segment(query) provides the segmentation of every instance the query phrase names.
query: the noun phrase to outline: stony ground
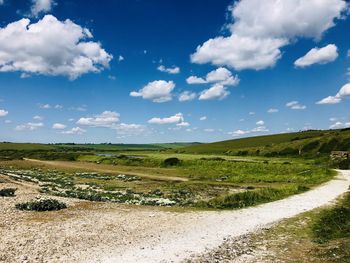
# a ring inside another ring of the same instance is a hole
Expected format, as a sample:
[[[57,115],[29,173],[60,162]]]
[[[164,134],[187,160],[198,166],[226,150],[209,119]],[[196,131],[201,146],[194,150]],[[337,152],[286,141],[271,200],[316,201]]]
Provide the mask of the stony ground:
[[[256,234],[275,223],[285,218],[289,218],[301,213],[329,203],[342,193],[346,191],[349,185],[350,172],[343,172],[342,176],[306,193],[275,202],[251,208],[235,211],[227,211],[187,212],[170,210],[166,208],[131,206],[121,205],[110,203],[99,203],[62,198],[56,198],[68,204],[68,209],[51,212],[36,212],[20,211],[15,209],[15,204],[42,196],[35,185],[10,181],[7,177],[0,176],[0,188],[14,187],[18,189],[15,197],[0,197],[0,262],[126,262],[262,262],[270,252],[265,240],[252,242],[252,233]]]

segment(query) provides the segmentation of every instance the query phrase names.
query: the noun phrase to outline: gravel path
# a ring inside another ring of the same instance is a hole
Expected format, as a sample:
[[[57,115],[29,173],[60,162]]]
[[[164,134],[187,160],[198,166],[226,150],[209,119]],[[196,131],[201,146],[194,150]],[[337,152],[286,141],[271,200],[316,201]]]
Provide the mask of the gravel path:
[[[201,256],[218,247],[228,238],[240,238],[244,240],[241,236],[268,226],[278,221],[318,207],[329,203],[347,190],[350,182],[350,171],[340,171],[339,176],[335,179],[311,191],[279,201],[241,210],[216,212],[176,212],[154,207],[141,207],[121,205],[110,203],[99,203],[83,201],[73,199],[57,198],[69,204],[69,209],[53,212],[26,212],[15,210],[14,205],[19,202],[30,200],[39,195],[37,187],[10,181],[0,181],[0,187],[18,187],[15,198],[0,198],[0,262],[108,262],[179,262],[183,261],[198,262],[207,262]]]
[[[268,226],[281,220],[295,216],[303,212],[311,210],[329,203],[348,190],[350,182],[350,171],[339,171],[338,177],[319,187],[308,192],[285,199],[251,208],[234,211],[212,212],[208,212],[198,213],[196,220],[189,225],[181,225],[182,229],[174,233],[170,232],[162,233],[162,242],[155,244],[144,244],[142,248],[135,246],[131,246],[128,250],[123,253],[104,259],[103,262],[175,262],[187,261],[192,262],[201,254],[209,251],[221,245],[226,238],[238,237]]]

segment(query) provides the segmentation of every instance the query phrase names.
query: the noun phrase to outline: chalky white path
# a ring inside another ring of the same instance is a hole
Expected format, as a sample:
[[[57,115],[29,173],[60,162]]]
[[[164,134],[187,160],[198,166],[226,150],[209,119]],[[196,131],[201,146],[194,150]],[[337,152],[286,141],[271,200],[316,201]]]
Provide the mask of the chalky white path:
[[[223,243],[225,237],[235,237],[252,232],[283,219],[289,218],[299,214],[330,203],[339,196],[348,190],[350,182],[350,171],[338,171],[339,175],[334,179],[319,187],[305,193],[293,196],[282,200],[261,205],[256,207],[233,211],[213,212],[197,212],[198,216],[194,217],[193,224],[180,225],[179,229],[170,233],[160,233],[159,241],[142,244],[131,245],[125,251],[119,251],[114,255],[109,255],[108,258],[102,258],[100,262],[140,262],[144,263],[149,262],[180,262],[189,257],[193,254],[202,253],[209,249],[214,249]]]

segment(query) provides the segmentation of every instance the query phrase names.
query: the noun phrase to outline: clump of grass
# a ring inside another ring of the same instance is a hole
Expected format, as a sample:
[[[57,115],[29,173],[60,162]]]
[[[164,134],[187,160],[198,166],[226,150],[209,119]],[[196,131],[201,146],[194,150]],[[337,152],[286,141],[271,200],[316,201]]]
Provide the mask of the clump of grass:
[[[54,199],[44,199],[42,200],[37,200],[24,203],[19,203],[15,205],[16,208],[20,210],[35,211],[55,211],[67,208],[67,205],[64,203]]]
[[[309,189],[303,186],[285,186],[287,187],[275,188],[263,188],[252,191],[247,191],[235,194],[224,196],[217,197],[205,202],[201,201],[195,205],[204,208],[227,209],[234,209],[247,207],[278,200],[294,194],[300,193]]]
[[[174,166],[180,164],[180,160],[178,158],[174,157],[169,157],[171,158],[168,158],[163,161],[163,165],[166,166]]]
[[[347,193],[343,200],[333,208],[323,210],[320,215],[311,227],[313,239],[318,243],[326,243],[332,240],[344,238],[350,238],[350,193]]]
[[[5,189],[1,189],[0,192],[0,196],[3,197],[11,197],[15,196],[15,193],[17,189],[15,188],[3,188]]]

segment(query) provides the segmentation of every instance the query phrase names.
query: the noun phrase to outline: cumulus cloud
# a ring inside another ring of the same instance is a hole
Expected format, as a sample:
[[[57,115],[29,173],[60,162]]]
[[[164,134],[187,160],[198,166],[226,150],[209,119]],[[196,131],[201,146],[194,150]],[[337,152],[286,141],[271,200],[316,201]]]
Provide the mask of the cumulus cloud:
[[[200,100],[221,100],[227,97],[230,93],[225,86],[224,86],[220,84],[216,84],[211,87],[211,88],[203,90],[200,94],[199,99]]]
[[[231,34],[227,37],[220,36],[210,39],[201,45],[197,47],[196,52],[191,55],[191,62],[201,64],[210,63],[216,65],[225,65],[238,70],[249,69],[259,70],[274,66],[279,58],[281,58],[281,48],[301,37],[319,39],[325,31],[334,26],[336,19],[341,19],[342,13],[348,8],[345,0],[311,0],[307,1],[299,0],[287,0],[283,1],[277,0],[242,0],[235,3],[231,8],[232,18],[234,22],[228,26]]]
[[[256,122],[256,125],[258,126],[262,126],[266,123],[262,120],[258,120],[260,121]]]
[[[111,127],[119,121],[119,117],[120,117],[119,113],[111,111],[105,111],[100,114],[95,115],[92,117],[83,117],[79,119],[75,124],[88,126],[95,127]]]
[[[54,125],[53,123],[52,129],[61,130],[65,129],[67,126],[63,124],[59,123],[55,123]]]
[[[191,76],[187,78],[186,81],[189,84],[204,84],[208,82],[204,79],[196,76]]]
[[[350,122],[345,122],[345,123],[338,121],[336,122],[329,126],[331,127],[328,128],[333,129],[337,129],[346,128],[350,127]]]
[[[204,121],[208,119],[207,118],[206,116],[202,116],[201,118],[200,116],[200,121]]]
[[[315,64],[326,64],[335,60],[338,56],[337,48],[334,44],[330,44],[322,48],[314,48],[310,50],[307,54],[300,58],[295,61],[294,65],[297,67],[306,67]]]
[[[36,123],[29,122],[26,124],[24,124],[16,126],[15,129],[17,131],[26,131],[24,130],[32,131],[36,130],[45,126],[44,125],[42,122]]]
[[[79,127],[75,127],[69,130],[60,132],[63,134],[74,135],[81,135],[85,133],[86,131],[86,130]]]
[[[240,80],[238,76],[233,76],[231,72],[227,69],[223,67],[220,67],[208,73],[205,78],[203,78],[195,76],[191,76],[186,79],[187,83],[190,84],[200,84],[211,83],[215,83],[228,86],[236,86],[239,84]]]
[[[176,66],[170,67],[171,68],[166,68],[164,65],[160,65],[157,69],[162,72],[165,72],[171,74],[179,74],[180,72],[180,68]]]
[[[56,3],[52,0],[32,0],[32,3],[31,12],[33,16],[38,16],[39,13],[46,13],[50,12],[55,4]]]
[[[307,108],[305,107],[307,106],[303,105],[297,101],[291,101],[287,103],[286,102],[286,107],[294,110],[303,110]]]
[[[343,99],[348,98],[350,98],[350,83],[348,83],[344,85],[335,96],[329,96],[317,102],[316,104],[324,105],[327,104],[335,104],[340,103]]]
[[[0,109],[0,117],[4,117],[7,116],[9,112],[3,109]]]
[[[38,74],[54,76],[65,76],[72,80],[77,78],[84,74],[91,72],[97,73],[108,67],[112,56],[102,48],[100,43],[91,41],[93,36],[89,30],[78,25],[68,19],[64,21],[60,21],[55,17],[51,15],[47,15],[35,23],[30,23],[29,19],[25,18],[9,24],[5,28],[0,28],[0,72],[10,72],[19,71],[28,74]]]
[[[279,112],[279,110],[275,108],[271,108],[266,112],[271,113],[275,113]]]
[[[181,93],[180,94],[178,98],[179,101],[182,102],[194,100],[197,96],[198,95],[194,92],[189,91],[185,91]]]
[[[166,102],[172,100],[172,95],[171,93],[175,87],[175,83],[172,81],[157,80],[149,83],[141,89],[138,91],[132,91],[129,96],[136,97],[141,97],[144,99],[150,100],[154,102],[161,103]]]
[[[148,119],[148,123],[153,124],[160,124],[158,125],[165,124],[177,124],[182,123],[184,122],[184,118],[182,113],[178,113],[172,116],[163,118],[155,117],[149,120]]]
[[[117,134],[122,135],[137,135],[145,132],[146,131],[146,127],[144,125],[136,124],[131,124],[121,123],[114,126],[113,127],[114,130],[116,130]]]
[[[42,116],[36,115],[32,118],[37,121],[42,121],[44,118]]]

